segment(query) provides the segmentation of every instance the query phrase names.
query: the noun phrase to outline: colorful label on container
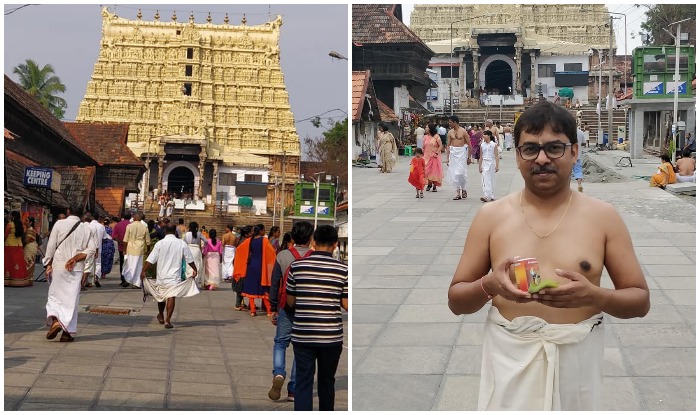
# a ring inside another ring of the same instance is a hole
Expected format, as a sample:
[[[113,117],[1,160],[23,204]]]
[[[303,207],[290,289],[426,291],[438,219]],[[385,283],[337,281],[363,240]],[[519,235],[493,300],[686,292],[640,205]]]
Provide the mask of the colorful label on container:
[[[643,83],[644,95],[653,95],[664,94],[664,87],[663,82],[657,81],[653,82],[645,82]]]
[[[514,264],[514,270],[516,282],[516,285],[521,291],[528,292],[530,285],[539,285],[540,281],[540,274],[537,260],[534,258],[526,258],[516,261]]]

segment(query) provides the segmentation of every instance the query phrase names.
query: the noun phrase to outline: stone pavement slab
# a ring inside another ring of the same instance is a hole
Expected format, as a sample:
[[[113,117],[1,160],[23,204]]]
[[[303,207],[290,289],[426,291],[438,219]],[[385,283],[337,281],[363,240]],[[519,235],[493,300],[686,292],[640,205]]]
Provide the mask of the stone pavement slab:
[[[134,410],[144,411],[161,410],[267,410],[293,410],[293,404],[283,399],[274,403],[267,396],[272,378],[272,351],[275,328],[264,315],[253,317],[233,310],[234,294],[226,283],[217,291],[204,291],[194,297],[178,299],[173,319],[174,329],[168,330],[156,322],[157,307],[154,301],[143,302],[141,290],[119,288],[118,264],[99,289],[94,288],[81,292],[77,339],[71,343],[45,340],[45,309],[48,284],[38,282],[28,288],[5,288],[5,374],[4,378],[5,410],[111,410],[115,411]],[[348,353],[345,345],[336,377],[336,410],[346,410],[348,406]],[[87,305],[131,309],[131,315],[123,316],[89,313],[84,311]],[[287,372],[291,371],[291,346],[287,354]],[[348,314],[344,315],[346,339]]]
[[[414,191],[407,183],[409,158],[402,158],[393,172],[385,175],[373,168],[353,168],[352,268],[353,336],[353,410],[475,410],[477,405],[484,323],[487,307],[472,315],[454,316],[447,306],[447,291],[463,249],[465,238],[475,214],[481,206],[478,166],[468,166],[468,199],[453,201],[453,190],[443,185],[437,192],[426,192],[424,199],[416,199]],[[612,203],[628,226],[636,252],[650,288],[652,308],[645,318],[624,320],[606,316],[602,410],[695,410],[695,375],[696,231],[694,211],[694,198],[679,197],[657,188],[650,188],[647,181],[632,178],[655,170],[659,160],[636,163],[633,168],[614,168],[615,150],[586,155],[619,174],[623,180],[612,183],[583,183],[586,194]],[[515,152],[505,152],[496,177],[496,198],[523,189],[524,183],[515,165]],[[605,271],[600,284],[608,289],[614,285]]]

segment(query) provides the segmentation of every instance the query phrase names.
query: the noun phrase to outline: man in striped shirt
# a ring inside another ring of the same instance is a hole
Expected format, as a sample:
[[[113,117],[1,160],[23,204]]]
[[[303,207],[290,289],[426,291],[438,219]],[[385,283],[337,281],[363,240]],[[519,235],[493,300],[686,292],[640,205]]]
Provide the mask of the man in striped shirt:
[[[335,387],[335,375],[342,350],[343,338],[342,308],[348,311],[348,266],[332,258],[332,254],[338,243],[338,235],[336,229],[331,226],[325,225],[317,228],[313,236],[315,251],[308,257],[293,262],[290,266],[287,284],[287,304],[295,310],[293,319],[292,336],[296,366],[295,411],[313,411],[313,387],[315,367],[318,361],[318,384],[319,410],[334,410]]]

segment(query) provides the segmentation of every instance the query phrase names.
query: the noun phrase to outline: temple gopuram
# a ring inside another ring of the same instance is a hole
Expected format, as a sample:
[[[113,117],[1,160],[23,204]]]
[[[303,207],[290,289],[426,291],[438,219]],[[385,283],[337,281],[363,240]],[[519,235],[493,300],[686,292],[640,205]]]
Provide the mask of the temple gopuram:
[[[293,186],[299,176],[300,145],[281,69],[279,44],[282,18],[259,25],[248,25],[244,15],[240,25],[230,25],[227,14],[222,24],[214,24],[210,14],[205,24],[195,23],[193,14],[187,22],[178,22],[174,12],[169,21],[162,21],[157,11],[152,22],[143,20],[140,9],[136,20],[124,19],[104,8],[99,56],[77,116],[78,122],[129,123],[128,147],[143,160],[147,169],[139,198],[143,200],[155,191],[172,193],[179,199],[193,199],[200,205],[237,205],[241,197],[251,198],[257,213],[266,213],[274,204],[275,182],[285,179],[285,206],[293,205]]]

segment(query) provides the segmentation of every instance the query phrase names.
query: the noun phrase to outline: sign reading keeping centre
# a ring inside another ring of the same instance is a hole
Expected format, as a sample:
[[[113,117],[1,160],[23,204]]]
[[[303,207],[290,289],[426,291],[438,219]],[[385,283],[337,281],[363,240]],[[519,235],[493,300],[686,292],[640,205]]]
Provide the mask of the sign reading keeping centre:
[[[24,185],[30,187],[34,187],[51,188],[53,172],[53,170],[48,168],[30,167],[26,167],[24,177]]]

